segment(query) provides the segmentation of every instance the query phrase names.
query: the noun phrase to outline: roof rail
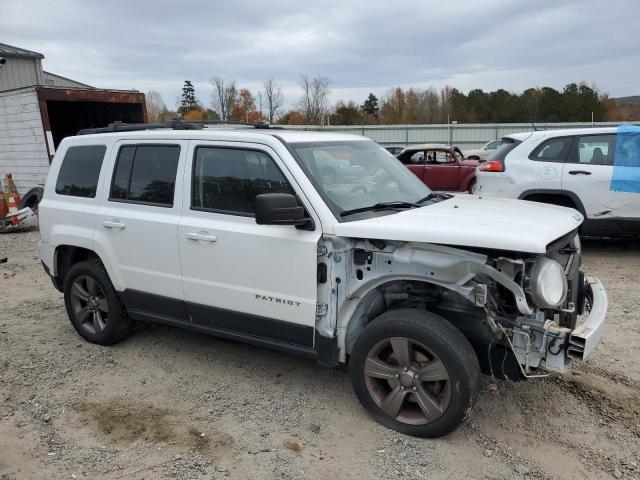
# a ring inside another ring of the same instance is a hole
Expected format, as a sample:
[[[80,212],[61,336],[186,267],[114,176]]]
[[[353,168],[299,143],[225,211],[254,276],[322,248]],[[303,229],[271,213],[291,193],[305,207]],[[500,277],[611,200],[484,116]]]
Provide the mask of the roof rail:
[[[180,120],[173,120],[166,123],[151,124],[145,123],[125,123],[118,121],[110,123],[107,127],[89,128],[78,131],[77,135],[83,135],[103,133],[139,131],[158,129],[189,130],[199,130],[203,128],[202,126],[194,122],[187,122]]]
[[[265,122],[258,122],[254,124],[243,122],[211,121],[187,121],[176,119],[169,122],[153,124],[149,123],[124,123],[120,121],[112,122],[106,127],[88,128],[79,130],[77,135],[83,135],[104,133],[121,132],[139,131],[161,129],[186,130],[201,130],[207,125],[240,125],[252,128],[261,129],[282,129],[282,127],[274,127]]]

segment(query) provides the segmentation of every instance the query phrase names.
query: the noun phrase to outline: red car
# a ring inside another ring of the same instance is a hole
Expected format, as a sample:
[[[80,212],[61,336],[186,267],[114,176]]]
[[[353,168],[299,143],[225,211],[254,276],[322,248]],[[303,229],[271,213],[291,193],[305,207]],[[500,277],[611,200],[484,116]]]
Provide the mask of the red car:
[[[467,191],[471,193],[476,182],[475,177],[476,168],[480,162],[476,160],[465,160],[457,147],[441,144],[421,144],[408,147],[398,154],[397,158],[404,164],[429,187],[434,190]]]

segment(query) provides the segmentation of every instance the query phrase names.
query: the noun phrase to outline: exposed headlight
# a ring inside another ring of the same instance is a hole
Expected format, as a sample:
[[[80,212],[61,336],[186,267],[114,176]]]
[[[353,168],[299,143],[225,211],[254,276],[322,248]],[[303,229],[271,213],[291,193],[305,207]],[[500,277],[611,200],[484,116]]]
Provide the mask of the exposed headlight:
[[[548,258],[540,258],[535,264],[530,275],[530,293],[535,303],[539,308],[548,309],[557,309],[564,303],[567,293],[567,279],[563,267],[557,262]]]

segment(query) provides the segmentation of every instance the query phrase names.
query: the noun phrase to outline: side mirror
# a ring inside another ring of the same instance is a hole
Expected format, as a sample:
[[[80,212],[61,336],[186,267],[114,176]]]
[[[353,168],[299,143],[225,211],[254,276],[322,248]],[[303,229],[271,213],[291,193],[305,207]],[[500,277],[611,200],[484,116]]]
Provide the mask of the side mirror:
[[[255,214],[256,223],[262,225],[294,225],[298,227],[313,227],[313,223],[311,219],[305,217],[305,211],[303,207],[298,205],[295,195],[281,193],[268,193],[256,195]]]

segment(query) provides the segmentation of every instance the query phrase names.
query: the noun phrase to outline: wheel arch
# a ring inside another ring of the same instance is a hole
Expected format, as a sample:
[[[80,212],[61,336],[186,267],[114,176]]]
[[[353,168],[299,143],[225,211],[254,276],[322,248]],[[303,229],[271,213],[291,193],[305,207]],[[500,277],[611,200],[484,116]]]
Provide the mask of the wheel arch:
[[[587,216],[585,208],[581,200],[574,192],[567,190],[541,189],[530,189],[522,192],[518,197],[518,199],[525,200],[529,200],[533,198],[537,198],[544,199],[545,197],[550,199],[557,198],[555,199],[561,198],[569,200],[573,204],[575,209],[579,211],[586,219]],[[542,203],[547,203],[554,204],[552,201],[546,202],[538,200],[530,200],[533,201],[538,201]]]
[[[461,183],[459,190],[461,191],[465,191],[469,190],[470,184],[474,181],[476,180],[476,176],[475,169],[470,172],[466,173]]]
[[[351,307],[349,314],[345,315],[347,319],[340,330],[344,333],[343,343],[345,355],[349,355],[356,341],[367,325],[384,312],[405,307],[421,308],[444,318],[457,328],[468,338],[471,333],[483,337],[490,332],[482,330],[489,327],[481,321],[486,315],[483,309],[478,307],[450,286],[435,282],[426,281],[423,277],[410,277],[405,276],[392,278],[387,277],[368,286],[357,298],[357,303]],[[440,308],[445,303],[450,304],[459,304],[464,311],[475,312],[475,316],[467,325],[463,325],[459,318],[451,311],[444,311]],[[438,299],[430,309],[426,308],[426,298],[420,299],[418,295],[428,293],[432,299]],[[417,292],[418,298],[408,298],[410,294]],[[406,299],[400,298],[404,292],[408,295]],[[390,302],[389,297],[397,297]],[[474,327],[476,320],[478,325]]]
[[[72,266],[80,262],[90,260],[96,260],[100,262],[107,272],[110,278],[114,279],[108,266],[98,254],[92,249],[70,244],[63,244],[57,246],[54,251],[54,272],[52,272],[54,276],[54,284],[58,290],[62,291],[64,283],[65,275]]]

